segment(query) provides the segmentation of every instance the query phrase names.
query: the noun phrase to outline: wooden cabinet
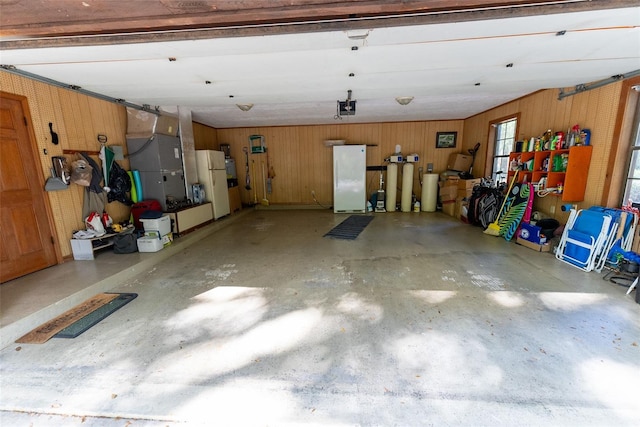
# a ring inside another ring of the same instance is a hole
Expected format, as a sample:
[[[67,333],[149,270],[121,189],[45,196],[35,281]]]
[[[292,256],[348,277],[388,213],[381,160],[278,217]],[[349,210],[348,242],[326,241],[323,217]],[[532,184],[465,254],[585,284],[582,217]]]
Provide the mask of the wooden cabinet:
[[[172,227],[172,231],[174,235],[181,236],[209,223],[213,222],[213,210],[211,202],[207,202],[202,204],[183,208],[168,212],[171,219]]]
[[[515,152],[510,153],[509,162],[508,183],[516,172],[512,169],[514,165],[521,165],[522,170],[518,172],[517,182],[530,182],[534,184],[544,183],[543,188],[555,188],[562,187],[562,192],[553,194],[565,202],[577,202],[583,200],[586,187],[589,168],[592,152],[592,146],[575,146],[567,149],[547,151]]]
[[[233,214],[241,210],[242,206],[240,197],[239,188],[236,186],[232,187],[229,187],[228,192],[229,195],[230,213]]]

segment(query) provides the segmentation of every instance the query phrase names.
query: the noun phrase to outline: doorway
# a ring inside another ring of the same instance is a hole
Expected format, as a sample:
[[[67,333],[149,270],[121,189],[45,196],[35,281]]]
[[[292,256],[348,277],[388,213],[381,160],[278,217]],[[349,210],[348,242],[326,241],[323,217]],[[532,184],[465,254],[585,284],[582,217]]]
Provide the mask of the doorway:
[[[44,179],[38,159],[36,142],[31,123],[27,99],[22,96],[0,92],[0,275],[0,283],[55,265],[58,260],[49,206],[44,191]]]

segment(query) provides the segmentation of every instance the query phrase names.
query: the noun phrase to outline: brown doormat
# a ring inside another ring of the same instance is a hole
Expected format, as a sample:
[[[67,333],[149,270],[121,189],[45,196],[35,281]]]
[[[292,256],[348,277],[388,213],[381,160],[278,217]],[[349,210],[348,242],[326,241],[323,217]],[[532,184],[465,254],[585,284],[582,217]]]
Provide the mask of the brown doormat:
[[[17,340],[16,343],[40,344],[45,342],[62,330],[77,321],[98,309],[102,306],[110,302],[120,295],[116,293],[101,293],[91,298],[76,306],[57,317],[31,331]]]

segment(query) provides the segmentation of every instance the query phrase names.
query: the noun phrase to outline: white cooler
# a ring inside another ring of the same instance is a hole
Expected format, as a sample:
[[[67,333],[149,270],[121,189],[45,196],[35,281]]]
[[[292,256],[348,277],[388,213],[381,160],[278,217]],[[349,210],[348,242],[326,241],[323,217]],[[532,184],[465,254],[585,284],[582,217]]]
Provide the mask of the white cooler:
[[[164,248],[163,241],[157,238],[153,237],[143,236],[145,237],[138,238],[137,240],[138,252],[156,252]]]
[[[171,220],[170,215],[166,214],[161,217],[153,219],[140,219],[143,225],[145,233],[150,232],[157,232],[158,238],[164,236],[168,234],[172,231],[171,226]]]

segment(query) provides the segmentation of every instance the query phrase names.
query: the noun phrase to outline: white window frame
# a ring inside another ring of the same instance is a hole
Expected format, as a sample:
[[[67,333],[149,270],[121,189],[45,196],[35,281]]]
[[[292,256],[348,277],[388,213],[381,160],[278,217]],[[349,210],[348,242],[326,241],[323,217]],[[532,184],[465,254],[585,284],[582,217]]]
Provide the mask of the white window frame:
[[[632,203],[640,203],[640,102],[636,103],[636,104],[629,147],[629,158],[627,171],[621,203],[621,205],[626,205],[630,199]]]
[[[499,182],[506,182],[509,164],[509,155],[513,150],[517,138],[518,122],[518,116],[514,115],[492,123],[493,131],[493,147],[491,161],[491,177],[496,179]],[[496,176],[499,171],[503,173]]]

